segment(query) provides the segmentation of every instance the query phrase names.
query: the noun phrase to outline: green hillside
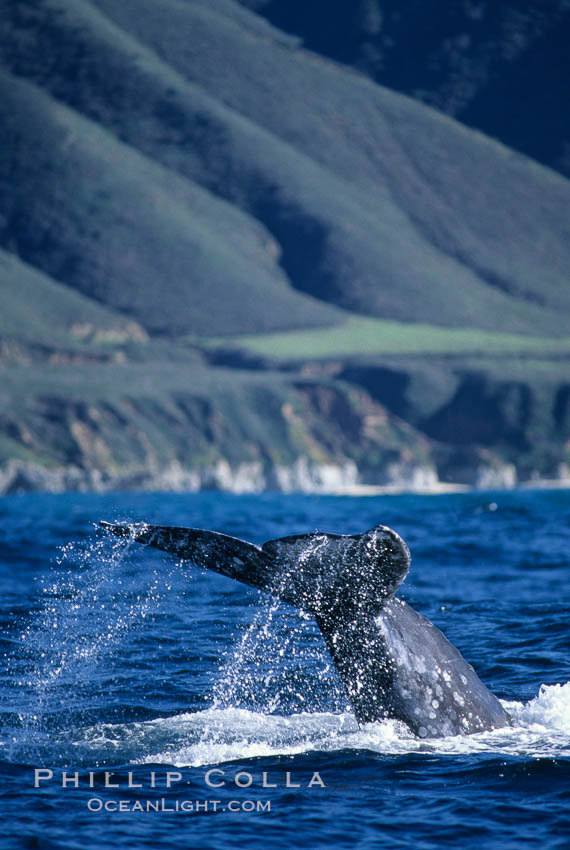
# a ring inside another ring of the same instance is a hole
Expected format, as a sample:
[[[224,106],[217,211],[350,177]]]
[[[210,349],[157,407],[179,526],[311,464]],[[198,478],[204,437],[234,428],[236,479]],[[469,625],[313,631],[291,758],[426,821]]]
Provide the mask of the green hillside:
[[[570,336],[559,338],[547,338],[463,328],[450,329],[421,323],[414,324],[362,317],[352,317],[338,327],[268,334],[238,335],[227,341],[238,347],[267,357],[294,360],[365,356],[379,354],[455,355],[492,354],[497,355],[508,354],[554,356],[570,357]]]
[[[570,113],[566,107],[569,83],[568,45],[570,41],[570,7],[565,0],[505,0],[493,3],[467,2],[443,2],[439,0],[334,0],[239,0],[245,6],[259,12],[278,27],[299,37],[307,48],[360,70],[382,85],[404,93],[429,104],[511,147],[569,176]]]
[[[222,332],[329,323],[335,320],[334,311],[294,292],[276,263],[277,248],[266,231],[254,220],[187,180],[153,162],[29,84],[4,74],[0,79],[0,96],[10,117],[3,127],[6,146],[12,154],[0,162],[0,186],[5,218],[5,245],[55,279],[139,321],[148,330],[158,332]],[[271,311],[266,311],[264,296],[271,300]]]
[[[341,253],[345,234],[352,238],[354,255],[377,242],[372,274],[361,282],[348,268],[340,300],[344,305],[385,316],[386,289],[398,288],[400,298],[409,293],[413,304],[430,304],[423,290],[433,287],[440,309],[451,298],[458,313],[464,301],[464,283],[474,285],[473,276],[488,287],[554,309],[570,309],[570,297],[566,276],[569,257],[570,225],[565,214],[570,199],[568,182],[449,119],[292,46],[281,44],[250,26],[244,13],[239,25],[224,14],[227,4],[165,0],[163,26],[152,26],[154,0],[127,0],[120,4],[95,0],[99,8],[152,49],[187,79],[307,155],[337,177],[345,179],[361,193],[356,203],[362,214],[354,212],[333,237]],[[477,296],[491,310],[499,305],[480,285]],[[375,237],[363,220],[362,210],[374,217]],[[357,242],[359,232],[365,234],[364,245]],[[542,202],[538,208],[533,200],[540,195]],[[483,321],[472,309],[474,321]],[[448,291],[444,299],[442,280]]]
[[[301,44],[232,0],[24,0],[4,5],[0,38],[0,97],[3,109],[0,201],[0,490],[122,487],[347,490],[362,485],[428,489],[447,481],[482,487],[503,486],[540,476],[561,479],[570,460],[570,384],[568,380],[570,293],[570,183],[563,177],[439,113],[302,48]]]
[[[0,339],[8,340],[32,347],[42,346],[47,352],[70,347],[82,350],[86,345],[97,344],[104,346],[120,345],[129,340],[142,342],[146,339],[146,334],[139,325],[71,289],[56,282],[4,251],[0,251]]]
[[[137,292],[129,278],[129,260],[111,264],[115,270],[90,268],[98,297],[141,318],[145,303],[152,303],[148,328],[181,332],[183,310],[165,309],[183,298],[187,269],[200,266],[189,280],[198,326],[212,307],[205,289],[219,305],[222,282],[225,300],[240,284],[246,297],[231,298],[221,332],[244,330],[243,321],[260,330],[293,325],[267,278],[353,311],[385,318],[530,333],[564,334],[570,297],[566,276],[570,255],[567,211],[570,195],[569,182],[421,105],[383,89],[346,70],[313,56],[234,3],[163,1],[157,26],[157,0],[111,4],[101,0],[28,0],[35,14],[25,14],[26,2],[8,9],[1,48],[4,65],[18,76],[24,76],[131,147],[164,166],[205,189],[236,207],[265,234],[266,257],[255,236],[244,239],[234,221],[238,244],[257,243],[250,262],[226,248],[202,207],[198,221],[191,221],[181,201],[157,216],[144,192],[125,176],[117,185],[117,199],[146,212],[128,220],[136,273],[148,267],[150,273],[138,275]],[[20,257],[59,278],[63,263],[52,258],[50,244],[36,251],[21,242],[19,220],[8,219],[3,246],[16,245]],[[307,326],[336,322],[336,317],[300,301],[295,320]],[[163,170],[148,177],[149,186],[159,184],[170,199],[174,178]],[[57,251],[60,258],[70,254],[73,267],[74,238],[69,234]],[[84,273],[67,276],[65,282],[86,288]],[[263,285],[265,304],[261,324],[255,305]],[[156,280],[174,298],[156,299]],[[53,185],[47,182],[37,192],[49,198]],[[59,182],[57,161],[51,177]],[[69,178],[62,162],[62,182]],[[36,139],[32,121],[27,130]]]

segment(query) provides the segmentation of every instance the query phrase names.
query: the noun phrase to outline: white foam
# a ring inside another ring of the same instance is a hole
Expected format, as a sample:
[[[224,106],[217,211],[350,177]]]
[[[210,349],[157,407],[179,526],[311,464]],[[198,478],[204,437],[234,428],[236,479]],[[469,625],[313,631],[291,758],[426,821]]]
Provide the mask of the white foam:
[[[525,704],[511,703],[504,704],[519,725],[528,727],[539,726],[547,730],[559,730],[570,735],[570,682],[563,685],[557,684],[549,686],[541,685],[538,696]]]
[[[267,714],[237,708],[211,709],[143,722],[126,724],[110,724],[85,730],[75,745],[84,752],[102,751],[135,763],[161,763],[184,767],[195,767],[235,760],[316,752],[333,752],[341,750],[367,750],[386,755],[422,752],[449,756],[482,753],[538,758],[570,756],[570,683],[563,685],[541,686],[539,695],[528,703],[504,702],[505,707],[513,719],[513,726],[480,734],[435,739],[415,737],[404,724],[392,720],[359,726],[351,713],[301,713],[290,716]]]

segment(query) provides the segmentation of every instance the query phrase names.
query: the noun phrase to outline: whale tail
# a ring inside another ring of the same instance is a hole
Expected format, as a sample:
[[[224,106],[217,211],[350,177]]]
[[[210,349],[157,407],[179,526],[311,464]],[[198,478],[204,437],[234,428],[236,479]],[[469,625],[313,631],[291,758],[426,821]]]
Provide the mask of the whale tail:
[[[149,545],[267,592],[314,615],[358,721],[364,723],[390,717],[404,721],[418,736],[464,734],[505,726],[509,720],[498,699],[490,693],[467,662],[432,623],[394,595],[408,571],[411,559],[407,545],[393,530],[381,525],[359,535],[338,535],[319,532],[267,541],[262,547],[221,533],[198,529],[136,524],[101,523],[102,527],[123,538]]]
[[[273,586],[267,588],[281,598],[315,615],[321,627],[329,620],[337,622],[341,619],[378,613],[386,602],[396,591],[408,573],[411,559],[407,545],[394,531],[384,526],[377,526],[362,534],[356,535],[342,535],[318,532],[272,540],[263,544],[262,552],[270,557],[276,576]]]
[[[151,525],[145,523],[115,524],[102,521],[100,526],[118,536],[154,547],[272,594],[291,604],[308,611],[324,621],[329,617],[336,617],[342,609],[344,619],[348,612],[373,612],[380,609],[386,600],[394,594],[409,570],[410,554],[407,545],[395,532],[384,526],[377,526],[361,535],[342,535],[318,532],[271,540],[259,546],[225,534],[200,529]]]

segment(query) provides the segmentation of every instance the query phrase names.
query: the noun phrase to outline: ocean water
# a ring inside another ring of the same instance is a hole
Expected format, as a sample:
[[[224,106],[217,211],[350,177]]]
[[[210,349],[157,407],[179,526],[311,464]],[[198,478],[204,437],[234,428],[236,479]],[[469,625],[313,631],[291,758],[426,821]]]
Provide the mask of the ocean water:
[[[237,496],[216,493],[190,494],[24,495],[0,499],[0,772],[0,848],[225,848],[298,846],[340,848],[569,848],[570,843],[569,492],[527,491],[436,496],[330,497],[287,495]],[[257,542],[289,534],[315,530],[357,533],[379,523],[390,525],[408,541],[413,565],[399,594],[442,629],[512,714],[513,727],[472,736],[419,740],[394,720],[358,728],[313,620],[262,593],[141,546],[112,538],[96,529],[98,519],[140,521],[214,529]]]

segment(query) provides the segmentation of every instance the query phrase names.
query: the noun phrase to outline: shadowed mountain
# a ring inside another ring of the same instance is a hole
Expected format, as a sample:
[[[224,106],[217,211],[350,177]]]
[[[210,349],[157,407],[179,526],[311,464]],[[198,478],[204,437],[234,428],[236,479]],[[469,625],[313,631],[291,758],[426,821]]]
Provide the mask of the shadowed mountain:
[[[245,6],[260,12],[278,27],[302,37],[305,47],[359,69],[383,85],[408,94],[540,161],[570,176],[570,114],[567,105],[570,76],[570,8],[565,0],[511,0],[447,2],[436,0],[324,0],[241,0]]]

